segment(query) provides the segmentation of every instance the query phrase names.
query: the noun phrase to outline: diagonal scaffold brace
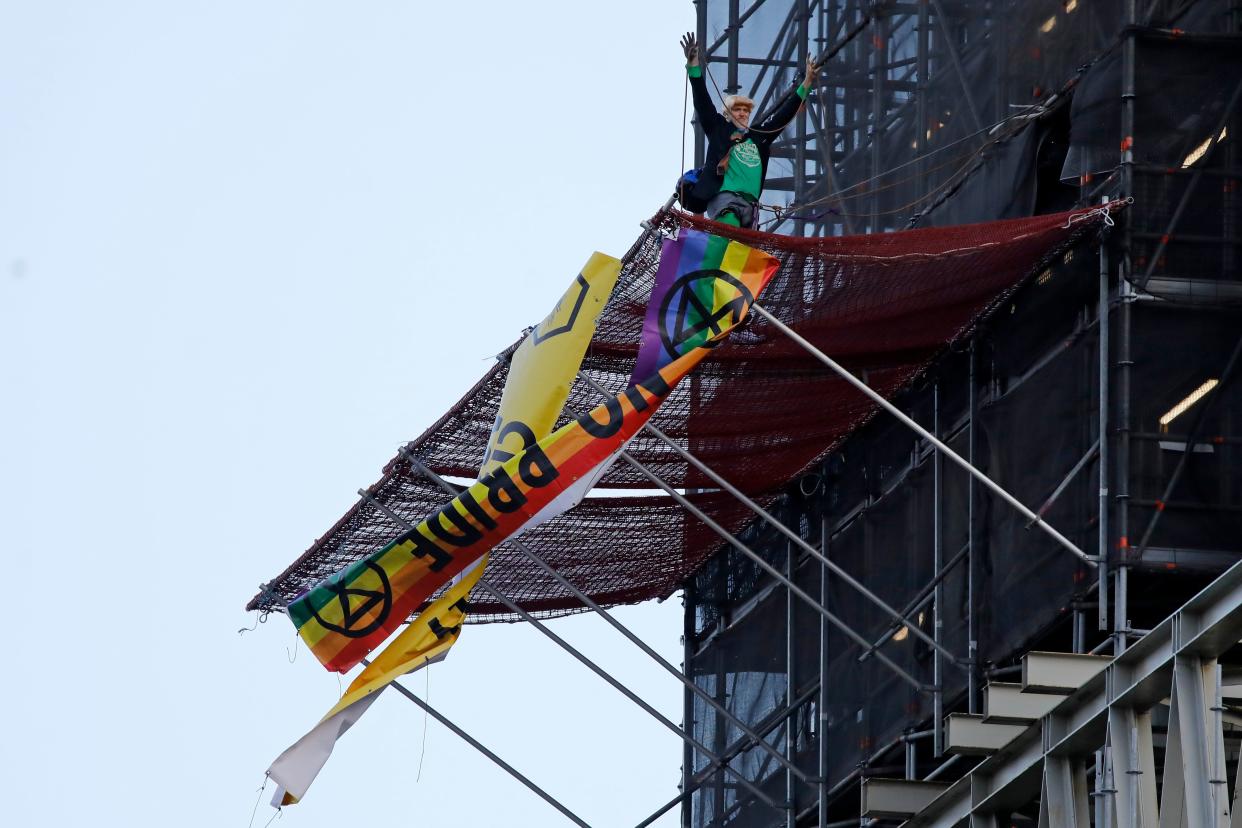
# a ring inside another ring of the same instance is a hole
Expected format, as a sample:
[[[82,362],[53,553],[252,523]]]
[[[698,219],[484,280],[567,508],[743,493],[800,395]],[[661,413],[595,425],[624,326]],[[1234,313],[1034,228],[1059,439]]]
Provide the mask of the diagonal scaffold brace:
[[[1029,521],[1029,525],[1037,526],[1083,562],[1093,567],[1099,566],[1097,557],[1086,554],[1067,538],[1024,504],[940,440],[891,403],[880,394],[860,380],[756,302],[750,308],[815,358],[927,441],[945,456],[976,479],[985,487],[1013,507]]]
[[[819,563],[827,568],[853,589],[899,624],[907,627],[913,634],[938,651],[953,663],[966,669],[951,651],[941,645],[909,619],[870,590],[839,565],[831,560],[752,499],[680,445],[649,421],[643,428],[670,448],[749,509],[754,514],[764,520]],[[599,384],[580,371],[578,376],[597,392],[605,396],[611,396]]]
[[[723,769],[736,777],[739,784],[774,810],[784,810],[785,806],[778,803],[740,772],[726,763],[708,747],[687,733],[594,661],[590,659],[519,606],[485,578],[480,578],[477,585],[512,612],[517,615],[635,704],[657,722],[713,762],[719,763]],[[360,497],[387,516],[392,521],[406,530],[414,529],[415,525],[398,514],[364,490],[359,490]]]
[[[871,644],[855,630],[822,605],[777,568],[705,513],[672,486],[646,467],[623,449],[618,456],[655,485],[671,497],[680,505],[729,544],[744,554],[847,636],[865,650]],[[920,691],[929,691],[928,687],[885,655],[877,652],[876,657],[904,680]],[[565,412],[570,416],[579,417],[578,413],[566,407]],[[376,502],[377,507],[387,510],[384,506]],[[519,611],[525,618],[529,616]]]
[[[510,539],[507,543],[518,550],[569,592],[652,659],[657,664],[679,680],[684,686],[748,737],[752,744],[762,749],[805,782],[811,782],[810,776],[766,741],[746,723],[731,712],[712,695],[696,684],[626,627],[584,592],[569,581],[540,555],[519,539]],[[455,496],[461,489],[444,479],[404,446],[397,451],[421,475],[440,486],[446,493]]]
[[[391,686],[433,718],[490,760],[549,804],[575,824],[587,828],[591,826],[511,765],[481,743],[395,679]],[[369,665],[370,661],[364,658],[361,663]]]

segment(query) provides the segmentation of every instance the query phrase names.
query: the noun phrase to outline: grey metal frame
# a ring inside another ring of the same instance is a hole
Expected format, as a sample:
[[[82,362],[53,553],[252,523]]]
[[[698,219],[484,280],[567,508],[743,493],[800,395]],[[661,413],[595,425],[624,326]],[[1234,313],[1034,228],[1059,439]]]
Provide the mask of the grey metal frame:
[[[902,161],[922,180],[933,163],[920,145],[913,158],[885,157],[878,138],[904,117],[927,124],[924,89],[939,78],[953,79],[962,92],[963,114],[978,132],[1006,118],[1006,98],[995,95],[996,109],[981,108],[963,70],[968,58],[961,45],[985,37],[1006,38],[1004,14],[988,17],[995,4],[933,1],[874,5],[860,0],[790,0],[769,20],[770,46],[743,52],[741,29],[755,25],[760,12],[772,13],[773,0],[695,0],[704,65],[727,83],[726,91],[742,91],[759,101],[772,101],[797,65],[788,49],[791,26],[812,35],[816,51],[840,46],[831,72],[823,74],[797,119],[774,145],[772,158],[793,162],[793,172],[770,175],[762,202],[819,203],[834,210],[816,216],[779,216],[764,229],[810,236],[896,230],[897,219],[883,217],[879,193],[866,194],[846,165],[866,157],[872,178]],[[1120,655],[1144,640],[1149,631],[1132,629],[1130,618],[1130,569],[1159,565],[1171,551],[1149,549],[1147,537],[1132,543],[1134,508],[1161,506],[1132,498],[1132,443],[1156,438],[1134,432],[1132,409],[1134,304],[1151,297],[1142,292],[1155,260],[1138,270],[1130,259],[1134,232],[1125,214],[1099,252],[1099,289],[1093,319],[1084,320],[1083,333],[1098,324],[1098,443],[1065,475],[1064,484],[1086,472],[1098,477],[1099,516],[1094,556],[1074,550],[1095,564],[1095,579],[1072,605],[1074,651],[1088,649],[1088,625],[1109,636],[1092,651]],[[981,492],[972,479],[968,492],[968,541],[960,556],[966,569],[968,652],[952,657],[941,654],[943,577],[960,559],[956,554],[946,561],[942,546],[941,455],[934,453],[935,526],[932,592],[897,609],[903,618],[930,604],[933,628],[933,708],[929,756],[940,757],[943,747],[943,662],[966,665],[971,677],[964,707],[977,713],[984,679],[977,658],[976,575],[981,565],[975,538]],[[1100,203],[1101,192],[1125,199],[1135,192],[1135,175],[1167,172],[1143,168],[1135,159],[1137,24],[1151,19],[1162,0],[1139,5],[1138,0],[1122,0],[1115,29],[1121,50],[1120,167],[1103,182],[1080,181],[1081,204]],[[1005,395],[976,385],[973,339],[968,411],[962,423],[941,423],[937,384],[933,436],[942,440],[966,430],[966,462],[975,465],[977,409]],[[914,52],[900,61],[882,35],[911,25],[916,33]],[[801,816],[818,809],[818,824],[826,826],[828,804],[841,790],[822,779],[817,803],[797,803]],[[830,539],[856,516],[849,512],[834,525],[825,518],[816,551],[827,558]],[[1074,788],[1077,769],[1058,760],[1051,763],[1052,782],[1062,790]],[[1238,151],[1230,148],[1226,168],[1182,171],[1192,180],[1216,174],[1237,178]],[[1100,780],[1100,814],[1127,825],[1111,802],[1103,805],[1115,784]],[[778,580],[758,588],[746,603],[754,607],[786,585]],[[928,178],[922,205],[950,198],[950,190],[935,192],[942,182]],[[1222,125],[1239,94],[1231,83],[1221,93],[1229,101]],[[1099,750],[1098,762],[1111,774],[1112,750]],[[821,776],[826,775],[828,745],[819,745]],[[864,17],[872,24],[858,38],[851,27]],[[977,148],[988,139],[971,133],[963,146]],[[829,569],[821,565],[825,585],[819,603],[826,608]],[[1049,495],[1038,514],[1062,496],[1064,485]],[[1181,217],[1183,205],[1174,205],[1170,233]],[[726,31],[713,41],[708,19]],[[711,645],[711,632],[698,640],[699,653]],[[900,628],[894,625],[874,642],[878,646]],[[704,144],[696,129],[697,160],[702,161]],[[883,48],[871,49],[864,44],[874,33]],[[821,687],[820,716],[824,715],[828,690]],[[1003,69],[997,76],[998,92],[1004,86]],[[1090,764],[1098,760],[1094,754],[1079,758]],[[1203,555],[1205,568],[1218,565]],[[990,824],[982,815],[971,824]],[[1143,526],[1155,522],[1144,513]]]
[[[1224,753],[1220,695],[1219,658],[1242,638],[1242,564],[1237,564],[1114,660],[1108,667],[994,755],[986,759],[905,824],[909,828],[953,828],[965,824],[986,824],[1002,811],[1041,798],[1041,825],[1086,826],[1083,816],[1088,808],[1086,787],[1073,781],[1074,770],[1107,745],[1111,758],[1105,768],[1110,786],[1099,792],[1112,801],[1117,826],[1155,826],[1157,820],[1155,767],[1150,712],[1170,698],[1170,722],[1166,752],[1161,808],[1174,820],[1178,808],[1185,807],[1188,826],[1229,826],[1230,798],[1223,789]]]
[[[511,765],[500,757],[398,681],[394,681],[390,684],[395,690],[425,712],[534,793],[547,802],[568,819],[583,828],[590,828],[590,824],[585,821]],[[367,658],[361,661],[366,665],[371,664]]]
[[[1095,764],[1095,824],[1152,825],[1157,813],[1150,711],[1166,695],[1172,696],[1170,746],[1179,752],[1165,762],[1165,807],[1184,806],[1191,825],[1226,824],[1230,798],[1222,790],[1224,761],[1218,657],[1242,636],[1242,565],[1236,566],[1153,632],[1132,630],[1128,613],[1128,571],[1136,563],[1124,542],[1130,525],[1130,458],[1132,434],[1130,410],[1132,308],[1152,274],[1154,263],[1135,281],[1128,222],[1122,222],[1119,261],[1111,263],[1107,246],[1101,245],[1097,312],[1100,377],[1116,379],[1116,394],[1100,381],[1098,443],[1073,466],[1038,511],[1032,511],[976,470],[976,414],[985,392],[976,383],[976,352],[972,339],[966,421],[947,425],[941,421],[940,384],[935,384],[932,428],[928,431],[880,397],[876,402],[918,432],[925,442],[918,452],[932,455],[935,506],[932,579],[904,608],[893,608],[831,559],[830,540],[852,516],[833,527],[825,517],[818,544],[810,543],[651,425],[646,429],[738,499],[786,540],[785,566],[779,568],[699,510],[693,502],[624,452],[620,457],[772,577],[767,590],[784,593],[787,705],[760,724],[749,724],[687,676],[693,628],[688,615],[685,662],[680,672],[520,541],[512,545],[683,684],[686,719],[680,728],[483,579],[479,586],[540,631],[683,740],[683,791],[641,823],[649,824],[724,773],[777,813],[788,828],[815,812],[821,828],[827,827],[830,804],[861,772],[830,784],[828,771],[831,746],[823,735],[831,689],[818,676],[799,694],[795,612],[799,600],[818,613],[820,677],[829,667],[828,628],[835,627],[900,678],[933,699],[933,720],[927,730],[909,731],[871,753],[866,763],[903,747],[905,778],[919,779],[920,744],[930,744],[931,759],[944,753],[944,665],[967,671],[966,710],[978,712],[983,677],[977,651],[976,528],[980,484],[1008,502],[1084,562],[1096,567],[1098,622],[1116,659],[1107,671],[996,755],[967,773],[910,825],[993,825],[998,811],[1020,800],[1041,799],[1041,824],[1087,824],[1086,765]],[[726,70],[725,92],[740,91],[741,66],[759,67],[751,96],[770,109],[782,91],[786,71],[800,67],[815,40],[817,53],[835,55],[834,76],[822,80],[786,135],[776,141],[772,156],[793,162],[792,174],[770,180],[770,190],[786,189],[796,204],[823,199],[842,207],[836,216],[782,218],[768,229],[811,235],[890,230],[877,188],[870,197],[839,186],[847,163],[866,158],[872,182],[886,171],[881,137],[902,117],[926,123],[922,91],[938,71],[956,79],[974,131],[961,141],[976,145],[994,113],[981,112],[963,69],[958,39],[972,22],[972,0],[867,5],[859,0],[788,0],[788,9],[764,59],[740,55],[740,27],[776,0],[720,0],[728,4],[728,30],[705,50],[705,67]],[[1097,555],[1088,555],[1042,521],[1042,514],[1098,453],[1100,515]],[[942,485],[945,455],[969,472],[967,543],[948,560],[944,557]],[[944,578],[961,562],[965,566],[968,652],[958,656],[943,643]],[[865,636],[829,606],[830,585],[835,577],[892,619],[879,638]],[[902,627],[931,647],[934,680],[927,686],[879,650]],[[757,747],[784,769],[784,803],[730,765],[734,758]],[[737,742],[706,745],[693,736],[696,697],[744,733]],[[1135,134],[1135,34],[1122,33],[1122,137]],[[795,765],[798,713],[816,703],[817,778]],[[586,823],[400,685],[401,691],[576,823]],[[870,389],[756,305],[753,311],[784,331],[866,394]],[[916,55],[898,60],[887,35],[905,24],[916,27]],[[1119,180],[1122,196],[1133,192],[1136,167],[1131,146],[1123,143]],[[799,559],[813,562],[820,576],[818,598],[794,582]],[[1085,650],[1085,605],[1074,607],[1074,650]],[[455,488],[403,450],[414,469],[454,495]],[[930,603],[934,626],[930,636],[910,619]],[[697,0],[699,42],[707,44],[707,0]],[[965,430],[968,446],[965,459],[948,449],[946,441]],[[361,490],[360,494],[402,527],[411,524]],[[927,153],[902,163],[926,176]],[[922,778],[935,779],[959,761],[953,756]],[[1125,0],[1125,23],[1138,21],[1136,0]],[[862,48],[857,36],[874,29],[875,49]],[[799,783],[816,785],[814,801],[800,795]],[[1236,86],[1221,122],[1228,119],[1242,90]],[[695,752],[709,759],[706,767],[694,772]],[[1168,226],[1171,232],[1183,213],[1183,198]],[[1145,551],[1157,512],[1137,548]],[[769,737],[784,726],[782,749]],[[691,808],[683,808],[682,825],[693,824]],[[696,132],[696,157],[703,156],[703,137]],[[1239,353],[1235,349],[1222,376],[1228,376]],[[1115,305],[1116,339],[1109,319]],[[990,20],[999,33],[1005,21]],[[1209,171],[1196,169],[1191,182]]]

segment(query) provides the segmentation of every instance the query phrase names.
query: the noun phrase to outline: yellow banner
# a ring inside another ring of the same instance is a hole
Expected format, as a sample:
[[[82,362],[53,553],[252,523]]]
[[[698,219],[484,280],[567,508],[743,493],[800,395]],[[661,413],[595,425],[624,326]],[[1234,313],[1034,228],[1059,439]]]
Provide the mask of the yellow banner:
[[[621,261],[596,251],[552,311],[525,339],[512,356],[509,373],[480,472],[480,477],[495,470],[506,461],[551,433],[565,404],[587,348],[594,334],[598,317],[610,296],[620,272]]]
[[[479,477],[497,470],[505,461],[525,451],[551,433],[567,399],[571,387],[596,327],[596,322],[613,289],[620,272],[621,260],[596,252],[548,316],[524,340],[514,354],[498,412]],[[456,578],[447,591],[406,627],[351,684],[347,692],[313,730],[279,756],[267,772],[279,785],[273,806],[297,803],[330,756],[334,742],[360,718],[380,691],[397,678],[444,659],[459,636],[466,617],[470,592],[482,577],[489,557],[485,556]]]

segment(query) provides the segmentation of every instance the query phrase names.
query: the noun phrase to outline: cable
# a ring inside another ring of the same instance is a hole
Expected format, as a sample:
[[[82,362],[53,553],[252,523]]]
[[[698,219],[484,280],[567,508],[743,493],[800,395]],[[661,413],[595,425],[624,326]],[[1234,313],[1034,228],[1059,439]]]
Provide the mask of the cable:
[[[918,174],[904,177],[867,191],[866,195],[882,192],[950,166],[959,165],[957,170],[947,180],[951,181],[975,159],[976,153],[970,152],[942,162]],[[865,217],[878,214],[883,215],[900,213],[932,197],[940,188],[924,194],[901,206],[894,208],[864,213],[848,213],[838,210],[836,214],[853,217]],[[795,209],[804,209],[820,202],[816,201],[801,205],[789,205]],[[895,168],[879,175],[877,178],[900,168]],[[850,187],[837,192],[844,194]],[[824,199],[833,198],[828,196]]]
[[[258,792],[255,804],[248,824],[248,828],[252,828],[258,807],[262,799],[269,777],[265,774],[263,783]]]
[[[415,782],[418,783],[421,779],[421,775],[425,754],[429,715],[424,709],[424,724],[421,743],[419,763]],[[424,698],[429,704],[430,700],[430,666],[429,662],[424,668],[425,672],[425,687]]]
[[[859,22],[825,53],[815,60],[813,64],[816,74],[842,49],[852,41],[872,20],[874,5],[865,13]],[[711,73],[705,52],[700,63],[713,86],[722,105],[722,111],[728,111],[723,105],[725,101],[725,96]],[[747,127],[747,131],[765,134],[780,134],[787,124],[775,129],[764,129],[753,126]],[[786,90],[774,105],[773,109],[778,108],[797,87]],[[756,118],[757,121],[762,121],[771,115],[764,112],[762,117]],[[812,89],[807,89],[808,97]]]
[[[801,210],[834,200],[843,200],[841,197],[860,187],[924,160],[983,134],[988,133],[1014,120],[1029,117],[1030,110],[1016,113],[955,140],[837,191],[811,201],[799,204],[790,204],[786,209],[786,219],[789,211]],[[942,163],[918,175],[908,177],[870,191],[876,192],[913,179],[942,168],[963,159],[967,159],[967,164],[940,186],[902,208],[884,212],[889,213],[898,212],[931,197],[953,183],[957,175],[965,169],[973,159],[977,158],[979,150],[975,149],[968,154],[957,156],[951,161]],[[874,213],[848,215],[862,217]],[[771,224],[777,219],[771,219],[766,224]]]
[[[904,177],[867,191],[867,195],[891,189],[947,167],[958,166],[942,185],[898,207],[861,213],[853,213],[838,209],[831,209],[815,215],[796,216],[791,213],[810,208],[828,201],[838,201],[844,203],[843,195],[860,186],[890,174],[906,166],[911,162],[904,163],[836,192],[803,204],[790,204],[778,215],[764,223],[765,227],[791,218],[814,221],[830,213],[853,218],[865,218],[876,215],[893,215],[901,213],[935,196],[945,187],[955,182],[959,176],[968,169],[977,157],[977,152],[973,151],[950,158],[915,175]]]

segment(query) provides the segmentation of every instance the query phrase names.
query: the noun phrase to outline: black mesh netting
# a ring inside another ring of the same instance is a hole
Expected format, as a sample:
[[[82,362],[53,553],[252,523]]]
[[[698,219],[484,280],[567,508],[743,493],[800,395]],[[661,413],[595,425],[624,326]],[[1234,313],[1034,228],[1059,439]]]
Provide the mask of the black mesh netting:
[[[1099,215],[1064,213],[980,224],[853,237],[797,238],[728,228],[674,211],[663,211],[625,257],[618,285],[605,309],[583,367],[588,375],[612,392],[625,387],[636,356],[646,302],[652,288],[662,236],[684,226],[708,230],[766,250],[780,259],[781,268],[759,301],[768,310],[889,398],[911,382],[940,350],[967,333],[1032,273],[1038,272],[1051,257],[1099,225]],[[752,319],[709,357],[665,402],[652,422],[728,480],[766,504],[774,502],[788,482],[817,462],[874,413],[875,406],[761,318]],[[624,462],[615,464],[599,483],[602,488],[634,491],[634,495],[591,497],[565,514],[523,535],[523,541],[578,587],[606,606],[667,597],[722,544],[720,537],[664,495],[651,495],[652,483]],[[249,602],[248,609],[277,610],[314,583],[387,543],[400,529],[381,509],[363,500]],[[474,479],[507,376],[504,364],[498,364],[453,408],[406,448],[439,474]],[[583,605],[517,550],[503,544],[494,551],[486,577],[527,611],[548,616],[581,610]],[[408,521],[418,522],[450,498],[397,456],[368,491],[371,497]],[[708,488],[710,482],[646,431],[629,445],[629,453],[671,486],[691,490]],[[753,517],[728,494],[704,492],[688,495],[706,513],[732,532],[742,529]],[[581,380],[572,389],[567,411],[585,411],[600,401],[597,393]],[[478,602],[472,621],[510,620],[503,605]]]

